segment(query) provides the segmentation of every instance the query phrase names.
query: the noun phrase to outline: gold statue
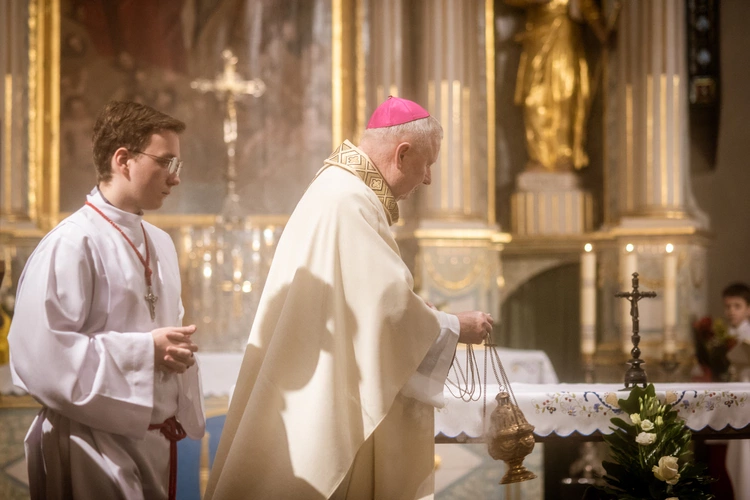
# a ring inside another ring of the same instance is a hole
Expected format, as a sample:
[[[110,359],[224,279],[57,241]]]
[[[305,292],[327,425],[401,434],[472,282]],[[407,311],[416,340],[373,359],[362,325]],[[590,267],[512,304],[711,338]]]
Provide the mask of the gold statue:
[[[604,23],[601,13],[594,0],[505,0],[508,5],[525,8],[527,12],[525,31],[518,36],[523,46],[516,83],[515,104],[523,104],[526,140],[529,159],[526,169],[530,171],[552,171],[563,172],[581,168],[588,164],[588,158],[584,149],[585,125],[591,94],[589,70],[582,41],[581,24],[574,19],[577,10],[602,43],[606,42],[619,9],[619,4],[615,4],[611,23]]]

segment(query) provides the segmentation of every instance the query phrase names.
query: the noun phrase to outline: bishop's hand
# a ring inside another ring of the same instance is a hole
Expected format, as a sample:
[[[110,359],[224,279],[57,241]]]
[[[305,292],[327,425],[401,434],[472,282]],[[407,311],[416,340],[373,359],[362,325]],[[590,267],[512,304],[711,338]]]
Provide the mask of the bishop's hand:
[[[481,344],[485,338],[491,335],[494,322],[490,314],[484,313],[480,311],[469,311],[460,313],[456,315],[458,317],[460,326],[459,342],[470,344]]]
[[[196,330],[195,325],[179,327],[167,327],[156,329],[151,332],[154,340],[155,352],[154,350],[155,362],[155,366],[164,371],[178,373],[183,373],[191,366],[195,364],[194,352],[198,351],[198,346],[192,342],[191,336]]]

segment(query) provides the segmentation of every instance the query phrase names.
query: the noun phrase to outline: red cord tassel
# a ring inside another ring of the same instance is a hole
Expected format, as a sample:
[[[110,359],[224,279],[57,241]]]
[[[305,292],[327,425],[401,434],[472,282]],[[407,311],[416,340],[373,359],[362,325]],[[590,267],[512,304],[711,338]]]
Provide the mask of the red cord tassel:
[[[148,430],[154,430],[158,429],[170,442],[170,455],[169,478],[169,500],[176,500],[177,446],[177,442],[185,438],[187,435],[180,423],[179,423],[173,415],[161,424],[153,424],[149,426]]]

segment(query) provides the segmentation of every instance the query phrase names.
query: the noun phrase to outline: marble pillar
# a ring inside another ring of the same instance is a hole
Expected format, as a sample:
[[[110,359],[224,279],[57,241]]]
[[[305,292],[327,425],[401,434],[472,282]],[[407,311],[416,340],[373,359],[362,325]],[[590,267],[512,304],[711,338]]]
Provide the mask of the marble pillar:
[[[499,297],[502,278],[500,251],[509,238],[498,230],[495,217],[494,84],[494,20],[493,1],[438,0],[421,2],[415,19],[420,19],[421,27],[418,56],[411,59],[415,95],[442,124],[444,133],[440,154],[432,171],[432,185],[420,190],[403,229],[404,233],[412,235],[417,244],[416,273],[421,293],[434,303],[452,311],[482,309],[499,317]]]
[[[612,232],[620,248],[619,257],[626,260],[632,253],[622,250],[628,244],[634,244],[641,280],[657,293],[657,298],[642,310],[641,325],[644,357],[660,359],[678,352],[686,363],[692,351],[690,319],[706,308],[706,281],[691,279],[705,267],[708,221],[693,199],[689,173],[687,71],[686,62],[686,3],[679,0],[665,0],[658,2],[623,2],[617,29],[617,49],[612,58],[608,85],[611,96],[608,121],[612,126],[609,136],[613,146],[608,162],[610,206],[614,212]],[[620,335],[624,345],[629,333],[628,303],[620,306]],[[666,246],[678,245],[678,251],[669,256],[671,267],[664,267]],[[622,272],[620,278],[620,288],[627,291],[630,282]],[[626,261],[620,261],[621,270],[629,266]]]
[[[621,224],[639,226],[632,220],[644,217],[683,222],[669,225],[695,225],[699,210],[693,205],[689,176],[688,139],[685,1],[665,0],[660,2],[624,2],[618,26],[618,53],[613,71],[618,83],[616,90],[617,135],[616,139],[617,159],[618,208]]]

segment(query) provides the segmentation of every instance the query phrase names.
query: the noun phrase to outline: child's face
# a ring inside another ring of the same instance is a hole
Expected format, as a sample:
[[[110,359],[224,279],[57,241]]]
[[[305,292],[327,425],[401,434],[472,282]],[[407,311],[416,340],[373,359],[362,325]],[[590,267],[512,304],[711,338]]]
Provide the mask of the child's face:
[[[737,327],[746,319],[750,318],[750,305],[748,305],[742,297],[732,297],[723,297],[724,307],[724,314],[730,326]]]

